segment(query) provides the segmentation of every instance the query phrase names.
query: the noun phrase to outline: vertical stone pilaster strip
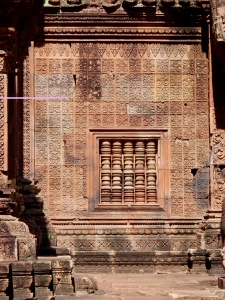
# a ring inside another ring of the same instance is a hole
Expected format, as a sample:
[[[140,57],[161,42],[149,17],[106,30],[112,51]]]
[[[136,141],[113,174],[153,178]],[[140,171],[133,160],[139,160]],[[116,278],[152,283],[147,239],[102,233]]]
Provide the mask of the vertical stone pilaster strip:
[[[113,141],[112,144],[112,202],[122,202],[122,142],[120,141]]]
[[[30,166],[30,114],[30,101],[26,99],[24,100],[23,101],[23,177],[29,179],[31,171]],[[30,95],[30,56],[28,55],[24,61],[23,70],[23,96],[25,97],[29,97]]]
[[[4,164],[3,168],[5,172],[6,171],[8,170],[8,102],[5,98],[5,100],[3,100],[3,104],[2,104],[4,111]],[[7,97],[8,93],[8,81],[7,74],[4,74],[4,96]],[[2,103],[2,100],[1,101]]]
[[[146,145],[146,152],[147,174],[147,202],[150,203],[157,203],[157,199],[156,180],[156,145],[155,141],[148,141]]]
[[[104,202],[110,203],[111,201],[111,145],[110,141],[104,140],[103,142],[102,140],[100,152],[101,152],[101,202],[106,203]]]
[[[34,180],[35,160],[35,101],[37,100],[31,99],[30,100],[30,151],[30,180]],[[35,86],[34,82],[35,70],[34,49],[34,43],[32,40],[31,45],[31,46],[29,50],[30,62],[30,96],[33,97],[35,96],[34,88]]]
[[[8,103],[7,99],[0,99],[0,170],[3,171],[7,171],[8,169],[8,107]],[[4,51],[0,51],[0,96],[3,97],[7,97],[8,93],[8,78],[6,73],[5,75],[5,64],[6,66],[5,59],[5,53]]]
[[[7,171],[8,169],[8,114],[7,103],[7,99],[0,99],[0,170]],[[7,74],[0,74],[0,96],[5,97],[7,97],[8,83],[8,81]]]
[[[125,141],[124,144],[124,202],[127,203],[133,203],[134,201],[134,165],[133,167],[134,162],[133,160],[134,154],[134,150],[133,143],[130,141]]]

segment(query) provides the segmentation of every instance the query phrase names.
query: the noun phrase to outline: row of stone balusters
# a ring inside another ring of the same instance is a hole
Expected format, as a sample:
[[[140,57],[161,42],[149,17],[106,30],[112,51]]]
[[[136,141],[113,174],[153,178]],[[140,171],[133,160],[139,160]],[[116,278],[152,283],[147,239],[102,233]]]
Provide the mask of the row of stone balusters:
[[[100,145],[101,161],[101,203],[105,203],[114,202],[119,204],[138,203],[144,203],[153,204],[157,202],[156,175],[156,148],[157,142],[154,140],[143,141],[145,140],[124,141],[116,140],[103,140]]]

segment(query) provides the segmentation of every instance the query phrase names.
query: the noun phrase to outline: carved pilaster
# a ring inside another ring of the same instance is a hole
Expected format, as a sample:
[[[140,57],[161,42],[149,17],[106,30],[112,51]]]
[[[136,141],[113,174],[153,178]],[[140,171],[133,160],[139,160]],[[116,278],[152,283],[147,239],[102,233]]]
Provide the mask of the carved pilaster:
[[[8,151],[7,152],[8,146],[8,136],[7,115],[7,100],[4,98],[0,98],[0,170],[5,171],[9,170],[8,169],[8,159],[7,155]],[[4,70],[5,58],[6,57],[0,56],[0,97],[7,97],[8,83],[8,81],[7,74],[3,74]]]
[[[30,144],[30,100],[23,100],[23,177],[28,178],[30,177],[30,151],[31,153]],[[25,62],[24,60],[23,81],[23,96],[27,97],[29,96],[31,91],[30,82],[30,60],[29,56],[27,56]]]

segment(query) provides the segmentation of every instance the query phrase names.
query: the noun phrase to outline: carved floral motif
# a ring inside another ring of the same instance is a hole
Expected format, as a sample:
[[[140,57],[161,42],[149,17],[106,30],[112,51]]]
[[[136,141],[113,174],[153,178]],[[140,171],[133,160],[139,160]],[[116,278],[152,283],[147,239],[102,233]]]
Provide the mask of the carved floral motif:
[[[72,42],[70,47],[68,43],[48,43],[44,46],[38,45],[35,55],[37,69],[35,83],[36,93],[46,93],[57,96],[61,95],[68,96],[68,100],[36,104],[36,136],[37,140],[36,151],[36,168],[42,172],[40,183],[45,200],[51,216],[62,215],[86,215],[88,203],[86,196],[87,179],[86,174],[86,143],[81,143],[78,135],[86,132],[88,126],[92,127],[105,126],[171,126],[171,137],[172,141],[180,140],[179,153],[175,150],[171,153],[172,179],[172,194],[171,211],[172,215],[183,216],[193,215],[194,209],[190,210],[183,197],[195,197],[192,185],[183,183],[177,186],[178,179],[174,173],[183,160],[186,170],[182,176],[187,176],[192,168],[205,165],[208,161],[208,155],[209,145],[204,143],[204,152],[200,142],[196,145],[191,142],[203,138],[207,141],[208,131],[206,125],[208,121],[207,115],[202,113],[196,117],[194,113],[196,106],[200,112],[202,105],[194,105],[196,100],[202,104],[206,101],[208,63],[205,55],[202,51],[200,44],[192,45],[180,44],[112,42],[107,44],[103,42],[87,43]],[[58,163],[64,162],[66,166],[75,168],[75,172],[71,177],[62,175],[62,170]],[[54,166],[58,171],[54,173],[49,166]],[[53,195],[58,190],[57,201]],[[49,136],[49,142],[44,138],[45,134]],[[47,184],[45,179],[51,174]],[[132,31],[126,30],[127,35]],[[47,66],[49,73],[44,70]]]
[[[215,164],[224,164],[225,160],[225,152],[224,148],[225,144],[225,134],[224,130],[221,130],[217,129],[214,134],[213,136],[213,140],[214,148],[213,146],[214,152],[213,159]]]

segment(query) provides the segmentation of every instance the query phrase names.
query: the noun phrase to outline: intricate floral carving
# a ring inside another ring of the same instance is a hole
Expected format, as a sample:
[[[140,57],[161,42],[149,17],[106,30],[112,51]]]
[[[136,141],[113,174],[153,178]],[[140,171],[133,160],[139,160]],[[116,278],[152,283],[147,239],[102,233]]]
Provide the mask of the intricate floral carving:
[[[205,126],[207,118],[201,105],[195,104],[195,99],[202,103],[205,99],[207,88],[207,78],[206,74],[207,60],[201,55],[199,46],[194,48],[184,44],[140,43],[90,43],[71,43],[71,47],[63,43],[52,47],[48,55],[43,51],[41,58],[37,55],[36,59],[44,59],[41,69],[36,70],[37,75],[35,80],[36,92],[43,95],[47,92],[52,95],[70,95],[70,100],[63,102],[37,104],[36,126],[37,154],[37,172],[43,172],[42,178],[50,177],[47,185],[42,179],[42,192],[47,195],[52,217],[58,214],[65,215],[86,215],[88,203],[86,197],[87,178],[85,169],[86,157],[86,145],[81,140],[86,141],[86,131],[88,126],[92,127],[105,126],[109,127],[120,126],[149,126],[166,127],[171,126],[171,142],[177,139],[188,139],[191,147],[185,146],[178,147],[181,152],[172,154],[172,172],[176,171],[182,161],[189,173],[197,164],[202,165],[207,158],[206,150],[201,160],[201,148],[191,144],[193,140],[204,138],[207,139],[208,131]],[[178,191],[177,178],[173,181],[172,196],[180,201],[172,200],[171,213],[178,216],[189,215],[194,217],[194,212],[188,210],[187,204],[182,197],[194,198],[191,188],[185,188],[185,184],[181,183]],[[74,169],[76,173],[63,179],[61,162]],[[46,79],[44,68],[45,62],[50,73]],[[56,202],[54,201],[53,192],[60,191]],[[194,116],[195,105],[202,116]],[[45,134],[51,136],[50,141],[46,143]],[[197,204],[196,209],[201,209],[201,204]],[[55,203],[62,199],[60,205]],[[71,211],[67,210],[68,206],[71,206]],[[189,149],[194,149],[192,154]],[[58,61],[56,66],[54,59]],[[203,67],[199,66],[201,61]],[[57,55],[53,59],[52,55]],[[73,78],[73,68],[75,73]],[[82,139],[78,138],[82,134]]]
[[[120,49],[121,45],[120,43],[110,43],[110,47],[109,45],[110,49],[110,51],[111,51],[114,57],[118,54]]]
[[[169,60],[167,59],[157,59],[156,62],[156,72],[162,73],[161,72],[165,73],[169,73]]]
[[[221,209],[222,202],[224,198],[225,186],[224,178],[222,173],[222,169],[218,168],[220,167],[215,167],[214,172],[214,202],[212,203],[212,207],[216,209]]]
[[[213,158],[214,164],[224,164],[225,158],[225,134],[224,130],[220,129],[217,129],[213,135],[213,146],[214,144],[213,151],[214,149]]]

